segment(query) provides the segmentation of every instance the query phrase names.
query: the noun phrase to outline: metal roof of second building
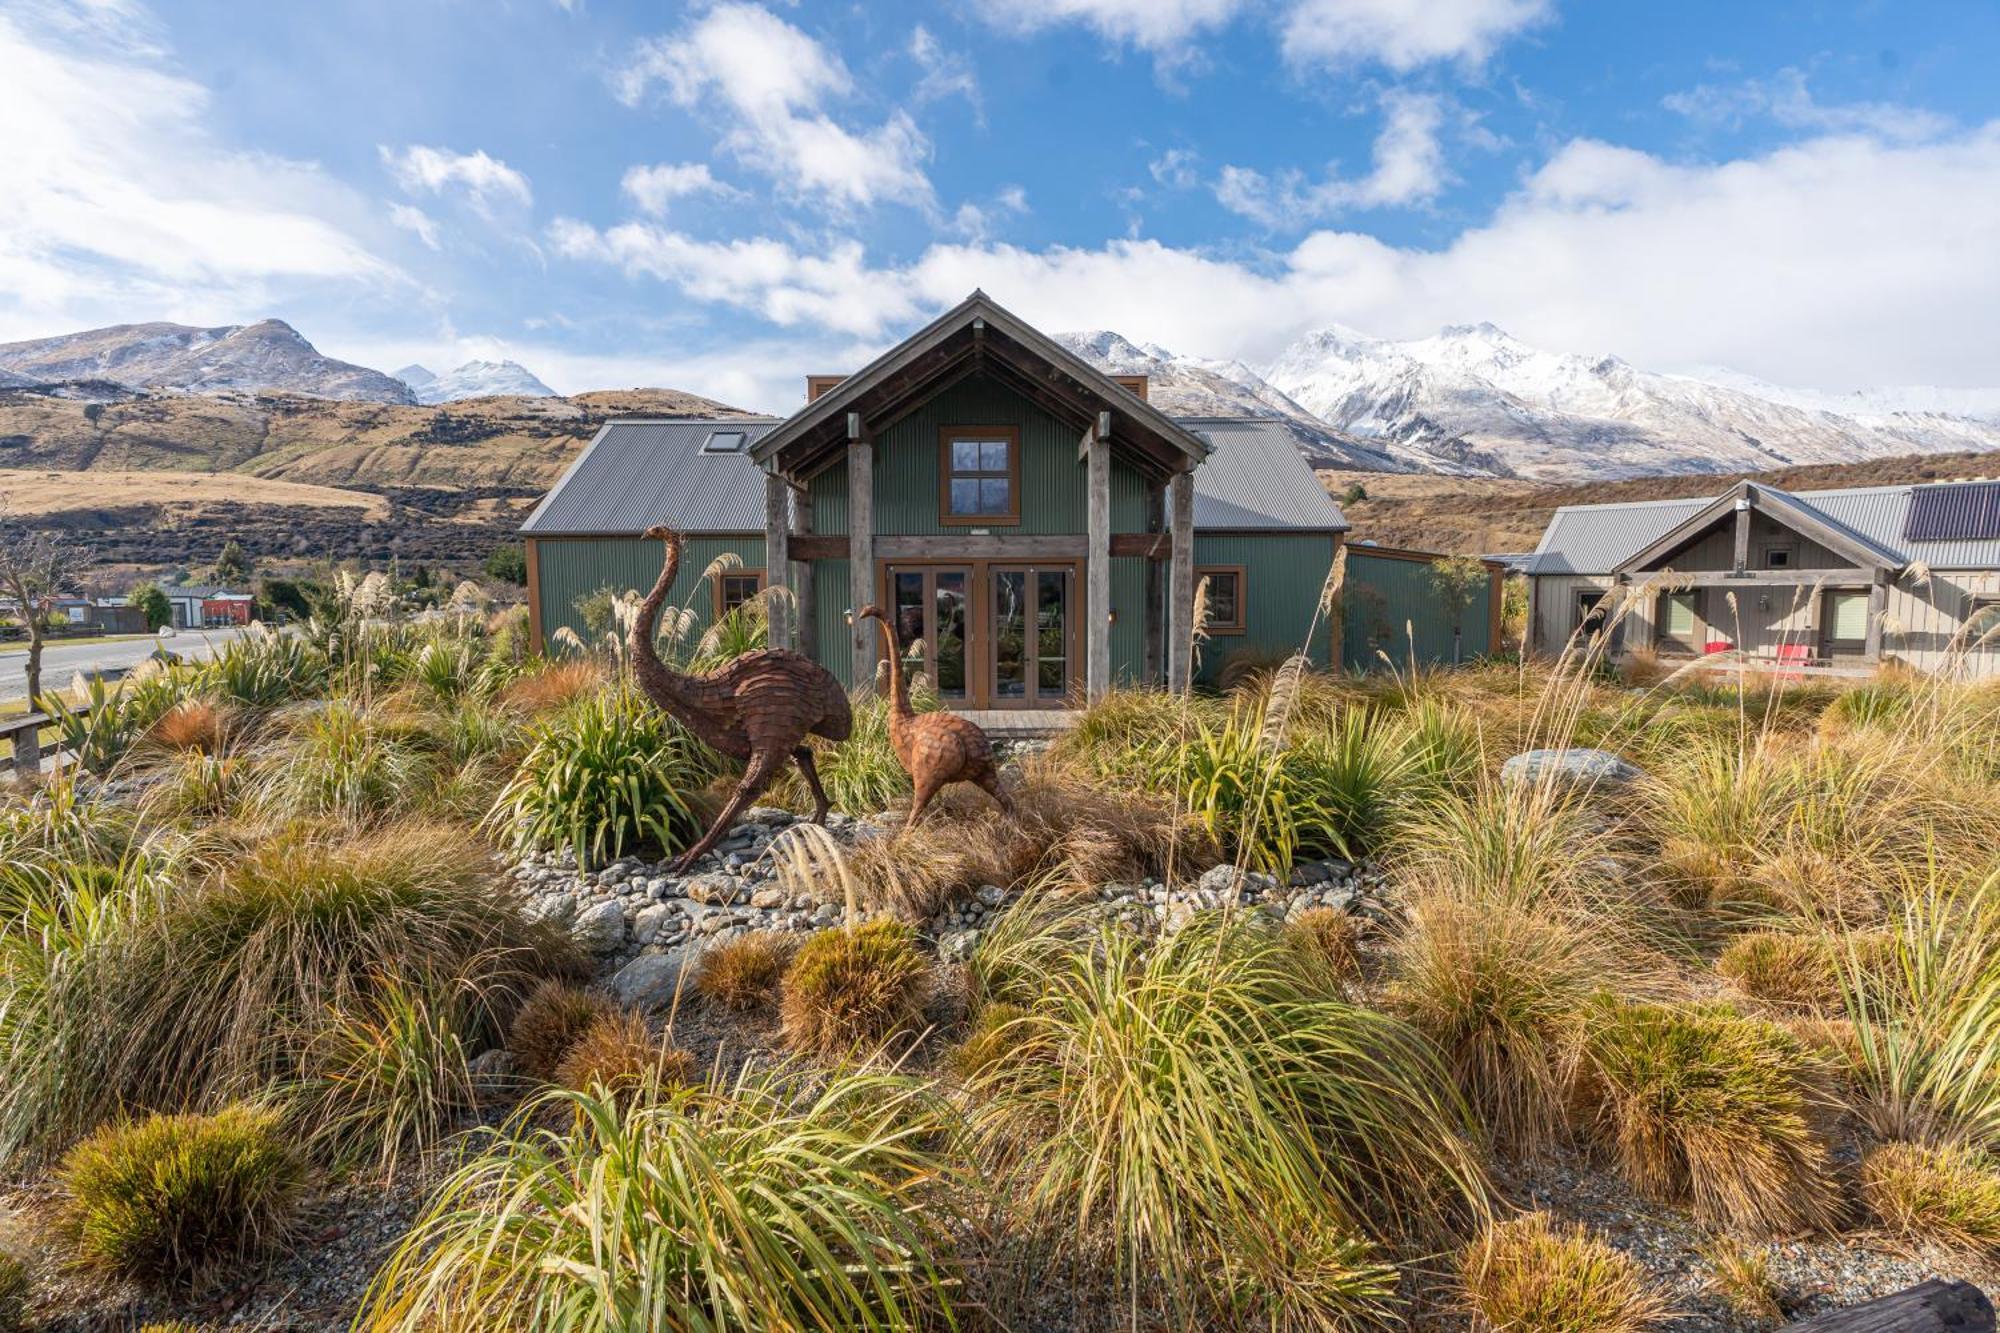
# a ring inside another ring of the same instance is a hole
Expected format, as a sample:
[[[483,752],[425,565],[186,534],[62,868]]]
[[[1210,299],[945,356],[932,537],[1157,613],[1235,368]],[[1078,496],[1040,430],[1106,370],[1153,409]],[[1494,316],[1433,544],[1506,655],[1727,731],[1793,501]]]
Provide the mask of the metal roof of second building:
[[[1272,418],[1176,418],[1211,446],[1212,453],[1194,471],[1194,520],[1197,531],[1258,530],[1345,531],[1349,526],[1339,506],[1314,474],[1287,423]]]
[[[764,528],[763,474],[749,458],[748,447],[778,424],[776,417],[621,419],[606,423],[524,523],[521,530],[527,536],[628,536],[665,522],[686,533],[761,533]],[[739,448],[726,452],[706,452],[703,447],[713,435],[743,432]]]

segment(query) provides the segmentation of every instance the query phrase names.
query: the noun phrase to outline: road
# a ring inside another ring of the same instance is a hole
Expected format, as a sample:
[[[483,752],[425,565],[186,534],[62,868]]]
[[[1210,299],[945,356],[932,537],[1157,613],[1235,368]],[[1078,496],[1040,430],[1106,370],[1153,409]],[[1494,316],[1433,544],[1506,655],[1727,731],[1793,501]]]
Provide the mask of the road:
[[[144,637],[105,643],[67,645],[53,642],[44,647],[41,679],[45,690],[66,689],[79,672],[134,667],[161,646],[189,661],[210,657],[217,648],[245,632],[235,627],[204,630],[184,630],[167,639]],[[0,702],[22,699],[26,696],[25,669],[26,647],[12,646],[0,651]]]

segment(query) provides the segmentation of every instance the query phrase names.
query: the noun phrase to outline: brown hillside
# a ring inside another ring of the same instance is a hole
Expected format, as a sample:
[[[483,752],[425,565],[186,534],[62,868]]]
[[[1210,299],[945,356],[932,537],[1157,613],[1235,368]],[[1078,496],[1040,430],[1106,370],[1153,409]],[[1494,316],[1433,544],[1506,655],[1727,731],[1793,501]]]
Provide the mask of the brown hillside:
[[[1352,527],[1351,539],[1458,553],[1523,552],[1533,550],[1554,511],[1560,506],[1710,496],[1738,480],[1751,479],[1792,491],[1975,478],[2000,474],[2000,455],[1985,453],[1910,456],[1853,463],[1793,467],[1757,473],[1687,474],[1555,486],[1533,481],[1336,471],[1320,471],[1322,481],[1336,497],[1356,483],[1366,488],[1368,499],[1342,505]]]

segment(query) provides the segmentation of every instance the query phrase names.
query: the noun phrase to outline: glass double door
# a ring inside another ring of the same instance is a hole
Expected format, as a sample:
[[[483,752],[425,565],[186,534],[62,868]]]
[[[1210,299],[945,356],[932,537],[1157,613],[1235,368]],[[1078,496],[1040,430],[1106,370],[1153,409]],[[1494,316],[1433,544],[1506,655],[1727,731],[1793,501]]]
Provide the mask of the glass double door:
[[[1074,600],[1077,574],[1074,566],[973,562],[954,565],[893,565],[886,570],[892,613],[909,668],[921,645],[921,665],[944,703],[958,707],[1060,707],[1067,701],[1076,658]]]

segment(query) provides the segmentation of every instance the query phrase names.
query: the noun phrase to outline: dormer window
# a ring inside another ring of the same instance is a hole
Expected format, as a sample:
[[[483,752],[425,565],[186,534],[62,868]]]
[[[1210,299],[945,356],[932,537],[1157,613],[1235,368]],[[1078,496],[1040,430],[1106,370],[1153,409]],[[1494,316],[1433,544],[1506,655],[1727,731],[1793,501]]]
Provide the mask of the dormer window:
[[[1020,522],[1020,466],[1018,429],[1011,427],[946,427],[940,435],[940,524],[964,526],[1012,526]]]
[[[710,433],[702,447],[702,453],[719,454],[737,454],[742,453],[748,433],[741,430],[717,430]]]

